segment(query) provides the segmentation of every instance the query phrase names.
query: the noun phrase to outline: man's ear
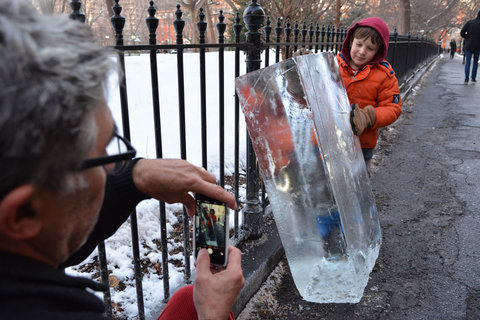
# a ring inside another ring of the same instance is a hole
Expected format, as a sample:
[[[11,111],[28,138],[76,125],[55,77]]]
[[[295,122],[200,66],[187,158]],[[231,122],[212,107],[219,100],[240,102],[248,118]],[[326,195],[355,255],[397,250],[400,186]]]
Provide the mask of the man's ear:
[[[9,238],[17,240],[34,238],[37,235],[41,228],[41,222],[32,206],[32,202],[35,189],[35,186],[30,184],[26,184],[18,187],[9,192],[0,202],[0,233]]]

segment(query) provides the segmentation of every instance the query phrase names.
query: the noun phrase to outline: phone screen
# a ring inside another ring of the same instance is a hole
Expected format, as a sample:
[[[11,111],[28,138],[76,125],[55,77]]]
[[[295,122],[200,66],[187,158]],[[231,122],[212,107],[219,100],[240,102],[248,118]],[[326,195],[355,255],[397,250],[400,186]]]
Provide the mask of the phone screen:
[[[197,257],[198,251],[202,248],[206,248],[210,255],[211,263],[220,266],[226,266],[228,253],[228,238],[227,234],[228,230],[228,212],[225,204],[217,200],[202,195],[196,194],[196,208],[195,221],[194,250],[195,258]]]

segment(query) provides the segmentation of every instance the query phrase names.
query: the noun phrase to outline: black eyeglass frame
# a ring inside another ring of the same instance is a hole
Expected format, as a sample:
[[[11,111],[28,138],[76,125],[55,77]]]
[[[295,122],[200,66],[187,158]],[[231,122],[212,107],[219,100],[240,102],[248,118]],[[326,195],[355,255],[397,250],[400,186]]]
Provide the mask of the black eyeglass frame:
[[[124,161],[130,160],[134,158],[137,152],[127,139],[115,133],[114,136],[124,142],[127,148],[127,151],[123,153],[112,155],[97,157],[84,160],[79,170],[83,170],[98,166],[104,166],[108,164]]]

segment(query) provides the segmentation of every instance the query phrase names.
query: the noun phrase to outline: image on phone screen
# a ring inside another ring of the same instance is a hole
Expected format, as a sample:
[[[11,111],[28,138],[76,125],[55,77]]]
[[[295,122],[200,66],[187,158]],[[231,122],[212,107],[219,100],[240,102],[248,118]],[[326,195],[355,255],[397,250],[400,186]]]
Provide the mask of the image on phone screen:
[[[195,257],[197,256],[198,252],[201,248],[206,248],[210,255],[211,263],[222,266],[226,264],[226,240],[227,216],[227,210],[225,204],[203,196],[197,196],[197,205],[195,217]]]

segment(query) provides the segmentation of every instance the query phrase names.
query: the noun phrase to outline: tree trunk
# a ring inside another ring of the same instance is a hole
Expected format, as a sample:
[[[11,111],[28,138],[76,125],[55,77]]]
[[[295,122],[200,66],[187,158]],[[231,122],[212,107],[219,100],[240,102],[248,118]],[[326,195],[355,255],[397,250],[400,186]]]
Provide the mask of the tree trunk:
[[[233,11],[237,11],[238,9],[238,8],[232,0],[225,0],[226,3],[230,6]]]
[[[341,9],[342,3],[341,5],[341,0],[335,0],[335,20],[334,22],[335,28],[338,28],[340,24],[341,13]]]
[[[191,5],[185,5],[187,10],[188,11],[191,18],[191,22],[192,38],[192,43],[199,43],[199,35],[196,23],[198,20],[198,15],[196,14],[195,5],[193,4]]]
[[[215,21],[214,21],[212,13],[210,9],[210,6],[206,5],[205,8],[206,19],[208,24],[207,26],[206,43],[216,43]]]
[[[66,5],[67,0],[63,0],[62,2],[61,11],[59,12],[64,13],[66,12],[67,4]]]
[[[292,25],[293,26],[294,21],[292,21],[292,17],[294,16],[292,12],[292,0],[286,0],[284,1],[283,12],[283,17],[285,20],[284,19],[285,23],[287,19],[290,19],[290,22]]]
[[[45,14],[53,14],[56,2],[55,0],[38,0],[40,1],[35,1],[41,12]]]
[[[113,8],[112,8],[114,4],[114,0],[105,0],[105,4],[108,12],[108,16],[109,18],[113,16],[114,15]]]
[[[192,42],[195,43],[199,43],[199,34],[196,23],[197,23],[198,19],[199,9],[205,5],[206,4],[206,0],[193,1],[184,1],[186,0],[182,1],[183,4],[186,8],[189,13],[191,18],[192,36]],[[204,10],[205,15],[206,14],[206,10]],[[208,18],[206,18],[206,19],[208,23]],[[208,30],[207,32],[207,37],[208,35]]]
[[[399,5],[399,15],[400,19],[398,29],[398,33],[402,35],[407,35],[410,30],[410,26],[411,10],[410,0],[400,0]]]

